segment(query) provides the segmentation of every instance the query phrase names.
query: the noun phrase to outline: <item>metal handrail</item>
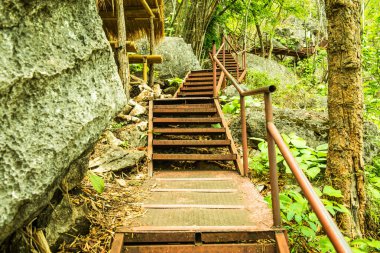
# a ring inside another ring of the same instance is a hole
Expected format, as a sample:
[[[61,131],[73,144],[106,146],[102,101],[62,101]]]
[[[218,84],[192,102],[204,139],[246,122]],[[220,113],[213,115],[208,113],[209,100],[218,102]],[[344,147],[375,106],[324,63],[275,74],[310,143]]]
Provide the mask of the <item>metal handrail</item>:
[[[295,177],[305,196],[322,225],[328,237],[332,243],[335,249],[339,253],[350,253],[352,251],[338,227],[314,190],[310,182],[304,173],[299,167],[295,159],[286,145],[273,122],[273,112],[271,98],[271,93],[275,91],[276,87],[272,85],[252,90],[244,91],[237,80],[235,79],[218,59],[214,45],[213,56],[212,54],[214,77],[216,74],[216,65],[218,65],[225,75],[232,83],[240,95],[240,106],[242,133],[243,159],[244,175],[248,175],[248,153],[247,130],[245,106],[245,97],[261,94],[264,94],[266,126],[267,130],[268,154],[272,201],[273,221],[275,227],[281,227],[281,219],[278,182],[276,155],[275,145],[277,145],[285,160]],[[221,50],[222,46],[218,51],[218,54]]]

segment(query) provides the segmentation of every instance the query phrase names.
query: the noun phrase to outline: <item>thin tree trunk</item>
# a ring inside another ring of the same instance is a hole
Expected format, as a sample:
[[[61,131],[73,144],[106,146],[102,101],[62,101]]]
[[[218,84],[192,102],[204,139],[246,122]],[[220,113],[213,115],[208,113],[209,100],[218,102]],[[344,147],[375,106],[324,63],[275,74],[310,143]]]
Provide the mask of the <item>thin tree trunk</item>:
[[[327,173],[331,178],[333,186],[342,191],[343,199],[338,199],[352,212],[348,214],[338,214],[337,220],[338,224],[345,234],[351,237],[355,237],[363,235],[365,231],[365,210],[366,200],[364,180],[363,143],[363,96],[361,76],[361,51],[360,28],[360,0],[326,0],[326,11],[328,22],[328,34],[329,38],[328,55],[329,76],[328,87],[328,100],[329,122],[330,127],[329,134],[328,166]]]

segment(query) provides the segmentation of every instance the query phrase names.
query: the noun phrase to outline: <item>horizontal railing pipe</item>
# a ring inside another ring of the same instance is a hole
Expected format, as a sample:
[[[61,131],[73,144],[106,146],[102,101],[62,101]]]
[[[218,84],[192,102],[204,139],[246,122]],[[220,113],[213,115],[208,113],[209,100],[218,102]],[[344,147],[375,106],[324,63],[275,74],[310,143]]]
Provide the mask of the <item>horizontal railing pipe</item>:
[[[277,145],[284,158],[289,166],[302,190],[305,196],[308,200],[312,208],[317,216],[323,227],[327,235],[331,241],[335,249],[339,253],[348,253],[353,252],[345,240],[343,235],[335,223],[318,196],[315,192],[311,184],[304,173],[299,167],[296,161],[291,152],[283,140],[279,132],[273,122],[267,122],[267,128]]]
[[[259,94],[270,93],[274,92],[276,90],[276,86],[272,85],[268,86],[259,88],[253,90],[245,91],[240,95],[244,96],[250,96]]]

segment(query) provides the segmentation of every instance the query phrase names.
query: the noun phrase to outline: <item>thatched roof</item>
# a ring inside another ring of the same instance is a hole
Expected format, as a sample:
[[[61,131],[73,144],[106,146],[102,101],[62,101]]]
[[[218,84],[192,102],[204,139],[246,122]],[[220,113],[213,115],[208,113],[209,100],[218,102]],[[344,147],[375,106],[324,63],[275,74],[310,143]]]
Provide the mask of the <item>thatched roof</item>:
[[[146,36],[149,38],[150,32],[150,22],[149,18],[150,16],[144,7],[141,0],[124,0],[125,19],[127,40],[133,41]],[[117,38],[117,17],[115,4],[115,0],[97,0],[99,13],[103,21],[103,27],[109,38]],[[164,23],[163,0],[145,0],[154,14],[154,30],[156,43],[164,37]]]

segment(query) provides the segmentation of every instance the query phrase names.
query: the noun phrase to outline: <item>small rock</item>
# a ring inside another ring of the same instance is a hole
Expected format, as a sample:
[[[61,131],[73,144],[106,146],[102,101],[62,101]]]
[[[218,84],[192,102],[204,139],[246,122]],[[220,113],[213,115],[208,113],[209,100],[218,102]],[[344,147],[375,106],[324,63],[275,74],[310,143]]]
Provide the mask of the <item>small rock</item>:
[[[126,105],[125,106],[121,112],[122,114],[127,115],[130,113],[133,108],[134,107],[128,104]]]
[[[138,104],[136,104],[136,105],[130,113],[130,116],[138,116],[143,115],[147,113],[147,109],[144,107]]]
[[[159,97],[162,99],[168,98],[172,98],[174,96],[170,94],[163,94]]]
[[[131,99],[128,101],[128,104],[132,106],[132,107],[136,106],[137,102],[135,100]]]
[[[47,241],[54,251],[58,250],[59,245],[64,242],[70,243],[74,240],[76,235],[85,234],[89,233],[90,221],[86,218],[87,209],[85,205],[78,206],[71,204],[67,197],[64,197],[59,205],[55,207],[48,224],[45,230],[46,232],[46,239]]]
[[[154,84],[153,88],[154,98],[159,98],[161,96],[162,92],[162,90],[160,84]]]
[[[129,125],[120,129],[116,132],[116,136],[123,141],[127,142],[129,147],[132,148],[144,147],[147,146],[147,137],[146,132],[140,130],[138,126],[136,125]]]
[[[142,91],[138,96],[134,98],[136,102],[141,102],[145,101],[144,102],[148,101],[153,100],[154,97],[153,92],[145,89],[145,90]]]
[[[139,118],[133,116],[127,115],[119,114],[117,117],[127,122],[128,123],[137,123],[141,121]]]
[[[128,151],[118,147],[118,148],[114,147],[101,156],[96,163],[98,167],[92,171],[99,173],[102,173],[110,171],[119,171],[125,169],[130,169],[134,167],[139,163],[145,158],[145,152],[137,150],[128,150]]]
[[[104,136],[105,134],[105,138],[106,138],[108,143],[112,146],[116,146],[116,147],[123,143],[122,141],[115,137],[115,135],[110,131],[105,131]]]
[[[145,83],[144,83],[140,85],[139,86],[139,87],[142,91],[145,90],[152,92],[153,92],[152,88],[150,87]]]
[[[174,95],[178,89],[178,88],[174,86],[170,86],[172,87],[169,87],[163,90],[163,91],[165,94],[169,94]]]
[[[148,122],[146,121],[145,121],[138,123],[137,126],[140,131],[146,131],[148,127]]]
[[[123,179],[115,179],[116,182],[122,187],[126,187],[127,185],[126,181]]]

